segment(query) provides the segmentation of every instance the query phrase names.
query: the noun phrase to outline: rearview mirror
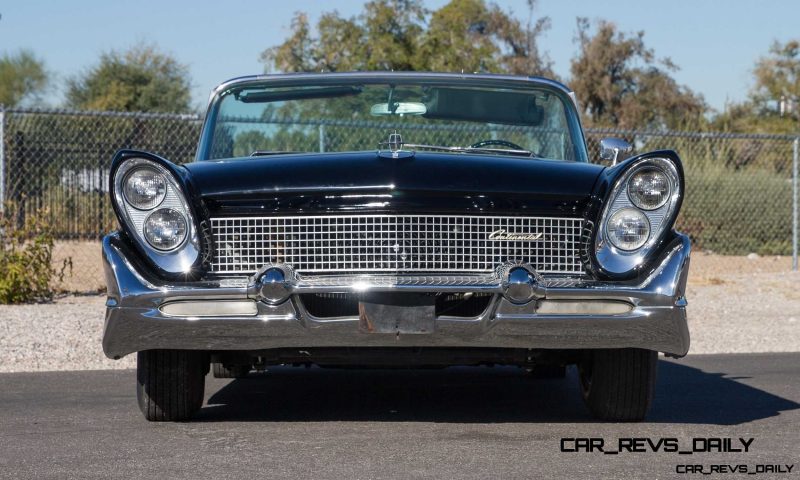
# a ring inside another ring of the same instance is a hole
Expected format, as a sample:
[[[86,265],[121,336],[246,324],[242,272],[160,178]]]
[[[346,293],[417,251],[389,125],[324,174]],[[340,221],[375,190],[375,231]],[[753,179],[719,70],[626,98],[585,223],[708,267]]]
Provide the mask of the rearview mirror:
[[[426,105],[422,103],[412,102],[394,102],[391,109],[388,103],[375,104],[371,108],[370,113],[374,116],[397,115],[424,115],[427,111]]]
[[[616,164],[619,156],[622,153],[630,153],[633,149],[632,145],[626,141],[618,138],[605,138],[600,141],[600,156],[601,160],[610,160],[612,166]]]

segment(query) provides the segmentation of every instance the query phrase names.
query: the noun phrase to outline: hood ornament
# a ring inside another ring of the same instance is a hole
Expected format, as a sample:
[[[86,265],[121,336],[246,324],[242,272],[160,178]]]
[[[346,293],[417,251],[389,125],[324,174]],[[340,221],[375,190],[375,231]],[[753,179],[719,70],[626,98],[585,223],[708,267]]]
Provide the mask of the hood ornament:
[[[391,152],[398,152],[402,149],[403,143],[401,134],[396,131],[390,135],[387,144]]]
[[[394,133],[389,134],[388,141],[379,143],[379,148],[385,146],[389,148],[389,152],[381,150],[378,151],[378,156],[382,158],[393,158],[391,159],[409,158],[414,156],[414,151],[404,151],[403,149],[404,143],[401,134],[395,130]]]

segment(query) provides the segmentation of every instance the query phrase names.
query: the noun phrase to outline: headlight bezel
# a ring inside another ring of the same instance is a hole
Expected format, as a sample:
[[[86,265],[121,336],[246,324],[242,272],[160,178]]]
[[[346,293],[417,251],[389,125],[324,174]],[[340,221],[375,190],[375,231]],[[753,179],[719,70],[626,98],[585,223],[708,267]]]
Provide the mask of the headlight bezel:
[[[602,201],[595,210],[597,215],[590,241],[587,245],[591,270],[603,278],[621,280],[635,276],[649,264],[670,232],[681,206],[684,192],[684,177],[681,161],[674,151],[657,151],[633,157],[607,170],[597,190],[597,194]],[[643,245],[633,250],[622,250],[612,243],[607,232],[608,224],[613,214],[624,208],[634,208],[644,214],[650,223],[649,237]],[[670,185],[670,191],[665,204],[650,210],[642,209],[632,202],[629,192],[629,183],[636,174],[650,169],[657,169],[666,175]]]
[[[153,268],[158,276],[173,279],[186,279],[195,277],[204,270],[202,247],[207,241],[201,242],[201,232],[198,221],[197,207],[188,200],[186,180],[179,174],[179,167],[164,159],[149,153],[130,150],[124,150],[117,153],[112,164],[110,175],[110,191],[113,207],[124,232],[142,256]],[[124,182],[136,168],[149,168],[155,170],[166,180],[167,190],[165,197],[157,206],[142,210],[127,201],[124,191]],[[181,213],[186,223],[186,235],[182,242],[169,249],[160,249],[153,246],[144,236],[144,221],[153,213],[164,208],[172,208]]]

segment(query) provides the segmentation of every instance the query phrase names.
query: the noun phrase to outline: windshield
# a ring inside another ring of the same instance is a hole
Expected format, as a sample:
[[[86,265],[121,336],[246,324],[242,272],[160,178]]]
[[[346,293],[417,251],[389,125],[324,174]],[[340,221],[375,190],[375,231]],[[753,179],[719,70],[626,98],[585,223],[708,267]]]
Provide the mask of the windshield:
[[[200,159],[213,159],[306,152],[336,152],[391,149],[440,151],[456,154],[508,155],[573,161],[586,161],[585,149],[576,116],[566,96],[546,87],[506,88],[474,87],[464,85],[452,86],[438,82],[428,84],[424,81],[410,82],[406,80],[399,84],[363,84],[351,83],[308,85],[279,88],[250,83],[231,87],[213,104],[200,152]]]

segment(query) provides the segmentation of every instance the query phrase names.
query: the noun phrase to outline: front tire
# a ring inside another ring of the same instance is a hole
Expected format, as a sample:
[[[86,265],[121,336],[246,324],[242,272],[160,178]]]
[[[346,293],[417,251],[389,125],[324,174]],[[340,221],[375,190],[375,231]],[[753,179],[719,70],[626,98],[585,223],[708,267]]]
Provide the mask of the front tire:
[[[148,421],[187,421],[201,408],[203,400],[205,375],[207,371],[207,357],[204,352],[181,350],[150,350],[137,353],[137,398],[140,409]]]
[[[587,351],[585,358],[579,363],[579,381],[585,403],[594,417],[607,421],[628,422],[643,421],[653,400],[656,380],[657,352],[640,349],[611,349]]]

